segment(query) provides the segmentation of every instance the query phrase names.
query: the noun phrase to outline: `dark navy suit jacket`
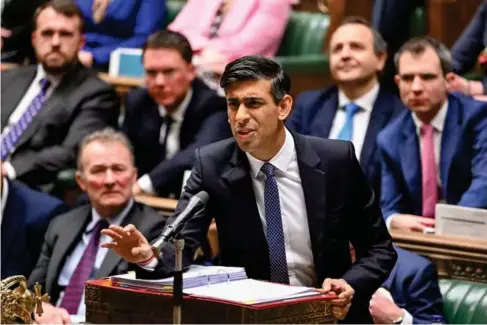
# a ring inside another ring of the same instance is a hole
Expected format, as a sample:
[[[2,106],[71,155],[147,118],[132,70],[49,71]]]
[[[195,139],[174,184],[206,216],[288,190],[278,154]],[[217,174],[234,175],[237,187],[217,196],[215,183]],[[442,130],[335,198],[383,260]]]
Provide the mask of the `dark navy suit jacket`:
[[[63,202],[44,193],[33,190],[19,183],[13,181],[8,183],[8,191],[5,208],[2,218],[1,231],[1,279],[14,275],[22,275],[28,277],[36,264],[44,238],[44,234],[51,220],[56,216],[67,211],[68,207]]]
[[[178,197],[181,190],[184,171],[192,169],[194,152],[196,148],[230,137],[231,133],[227,119],[225,99],[217,95],[215,91],[209,88],[200,80],[196,79],[193,83],[193,94],[185,112],[180,132],[180,151],[169,159],[165,159],[165,150],[159,141],[161,127],[164,122],[159,113],[158,104],[154,101],[145,88],[136,89],[129,93],[125,102],[126,114],[122,129],[134,146],[135,162],[140,175],[148,173],[152,183],[159,195],[164,196],[174,194]]]
[[[389,277],[382,286],[390,292],[397,306],[408,311],[413,317],[413,324],[431,324],[435,321],[435,316],[444,319],[443,312],[443,304],[442,297],[438,282],[437,270],[434,264],[427,259],[421,256],[403,249],[395,247],[398,257],[396,264]]]
[[[448,97],[449,104],[441,141],[441,155],[439,165],[441,182],[443,190],[442,196],[446,203],[479,208],[487,208],[487,103],[474,100],[465,96],[450,93]],[[379,134],[378,141],[382,164],[382,193],[381,202],[383,213],[386,218],[395,213],[422,215],[422,191],[421,168],[419,145],[415,124],[409,111],[405,111],[401,114]]]
[[[454,63],[454,71],[459,74],[467,73],[473,69],[477,63],[477,59],[480,54],[487,46],[487,1],[483,1],[477,10],[475,15],[468,26],[463,32],[452,48],[451,52]],[[487,91],[487,78],[484,77],[483,81],[484,87],[484,92]]]
[[[306,135],[311,135],[328,139],[338,106],[338,89],[335,87],[331,87],[322,91],[309,91],[302,94],[298,97],[292,114],[287,122],[287,126],[299,133]],[[379,156],[376,147],[376,139],[379,132],[399,113],[405,109],[400,100],[394,95],[381,88],[373,108],[359,160],[363,170],[378,196],[380,197],[381,171]]]

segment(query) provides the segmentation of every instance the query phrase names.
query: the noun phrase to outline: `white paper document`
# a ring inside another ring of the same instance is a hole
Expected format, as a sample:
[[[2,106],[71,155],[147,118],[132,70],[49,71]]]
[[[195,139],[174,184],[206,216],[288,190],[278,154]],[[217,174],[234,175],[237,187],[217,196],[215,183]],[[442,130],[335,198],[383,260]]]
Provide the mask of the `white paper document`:
[[[468,237],[475,239],[487,240],[487,210],[483,209],[471,208],[459,206],[443,204],[437,204],[435,212],[436,219],[435,224],[435,233],[439,235],[448,235]]]
[[[203,286],[184,290],[184,293],[197,296],[229,301],[250,305],[307,296],[320,295],[321,293],[313,288],[296,286],[291,286],[250,279],[246,279],[236,281],[220,283],[207,286]]]

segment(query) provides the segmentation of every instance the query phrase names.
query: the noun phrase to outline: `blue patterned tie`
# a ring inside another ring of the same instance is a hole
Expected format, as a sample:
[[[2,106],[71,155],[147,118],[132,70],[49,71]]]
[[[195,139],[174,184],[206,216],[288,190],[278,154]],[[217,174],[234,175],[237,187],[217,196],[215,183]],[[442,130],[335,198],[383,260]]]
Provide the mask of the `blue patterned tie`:
[[[1,142],[1,160],[3,161],[14,151],[16,144],[23,133],[27,128],[30,123],[34,118],[40,110],[43,105],[44,104],[47,90],[50,85],[49,79],[44,78],[40,80],[41,90],[32,101],[26,110],[22,115],[17,123],[13,125],[7,133],[7,134],[2,135]]]
[[[345,124],[340,132],[338,136],[338,139],[352,141],[353,137],[353,118],[356,113],[360,110],[359,106],[353,103],[349,103],[344,107],[346,114],[346,120]]]
[[[275,166],[266,162],[261,168],[261,170],[266,176],[264,195],[265,211],[267,238],[269,251],[270,269],[270,279],[272,282],[289,284],[289,279],[286,256],[285,247],[283,227],[280,205],[279,193],[276,180],[275,179]]]

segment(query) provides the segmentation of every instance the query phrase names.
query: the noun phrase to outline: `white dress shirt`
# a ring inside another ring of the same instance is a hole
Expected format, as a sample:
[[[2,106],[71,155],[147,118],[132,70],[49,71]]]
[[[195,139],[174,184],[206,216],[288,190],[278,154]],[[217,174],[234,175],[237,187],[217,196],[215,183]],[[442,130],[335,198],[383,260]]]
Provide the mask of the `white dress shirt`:
[[[439,187],[443,186],[441,178],[440,164],[442,132],[443,132],[447,114],[448,110],[448,101],[445,102],[431,122],[434,130],[434,150],[435,162],[437,170],[437,179]],[[421,127],[424,123],[420,121],[414,113],[411,113],[415,125],[418,139],[419,146],[420,160],[423,146],[420,131]],[[391,229],[392,218],[398,214],[393,214],[388,218],[386,220],[387,229]]]
[[[1,192],[1,198],[0,196],[1,204],[0,225],[2,224],[3,216],[6,204],[8,197],[9,188],[8,187],[8,182],[6,178],[4,177],[2,177],[1,181],[3,182]]]
[[[307,215],[305,202],[296,154],[294,140],[290,132],[286,128],[286,134],[285,143],[277,154],[268,162],[276,167],[275,178],[278,186],[285,245],[290,285],[300,285],[313,287],[315,285],[316,277]],[[263,226],[264,234],[266,234],[266,223],[264,197],[264,190],[266,177],[260,170],[264,162],[246,153],[250,164],[253,188],[259,213]]]
[[[60,83],[60,79],[47,75],[41,64],[38,64],[36,74],[31,84],[18,104],[10,116],[8,120],[7,125],[3,128],[2,132],[2,136],[5,136],[11,127],[19,121],[21,117],[30,105],[34,99],[41,91],[41,86],[40,82],[43,78],[47,78],[51,83],[46,92],[45,99],[47,99],[51,95],[53,91]],[[5,167],[7,171],[7,175],[9,179],[15,179],[16,175],[15,171],[12,165],[7,160],[5,163]]]
[[[353,102],[361,108],[354,116],[353,121],[353,129],[352,142],[354,145],[357,159],[360,159],[361,153],[372,111],[379,92],[379,86],[377,83],[374,87],[361,97],[353,101],[346,97],[346,96],[343,92],[339,90],[338,95],[338,100],[339,106],[335,115],[330,132],[329,138],[333,139],[337,139],[346,122],[346,113],[344,107],[348,104]]]
[[[173,120],[167,137],[166,148],[166,159],[169,159],[175,155],[180,149],[180,134],[184,116],[193,94],[193,90],[190,88],[182,102],[175,111],[170,115]],[[156,194],[156,191],[148,174],[146,174],[139,178],[138,183],[139,186],[145,193]],[[163,123],[160,131],[159,142],[163,144],[167,126],[166,123]],[[162,118],[165,118],[167,114],[167,109],[163,106],[159,104],[159,113]]]
[[[102,218],[94,208],[92,210],[92,219],[89,223],[82,236],[82,240],[77,245],[71,254],[68,256],[58,279],[58,285],[65,287],[69,284],[69,281],[81,259],[93,233],[93,230],[96,225]],[[122,212],[113,219],[107,220],[110,225],[120,225],[134,204],[132,199]],[[94,269],[98,270],[101,266],[109,249],[105,248],[99,247],[96,256]],[[78,308],[78,315],[85,315],[84,293],[80,304]],[[104,243],[111,242],[111,238],[105,235],[100,235],[100,245]],[[64,295],[64,290],[60,295],[56,305],[59,306]]]

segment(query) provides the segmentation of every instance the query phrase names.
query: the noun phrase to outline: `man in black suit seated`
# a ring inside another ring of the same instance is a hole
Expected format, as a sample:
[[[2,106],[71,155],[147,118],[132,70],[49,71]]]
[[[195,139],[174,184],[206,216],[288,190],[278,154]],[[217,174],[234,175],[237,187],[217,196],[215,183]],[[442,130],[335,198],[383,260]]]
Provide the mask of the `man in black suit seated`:
[[[192,50],[187,39],[181,34],[167,30],[162,30],[150,36],[143,49],[143,63],[146,74],[147,88],[136,89],[128,95],[125,103],[126,115],[122,129],[134,145],[136,166],[142,176],[134,187],[134,195],[142,192],[164,196],[180,196],[184,172],[191,169],[195,148],[230,137],[231,133],[225,112],[226,106],[225,100],[195,76],[195,68],[192,64]]]
[[[218,231],[221,264],[227,266],[242,266],[250,278],[289,284],[323,288],[324,292],[334,291],[339,296],[332,300],[334,316],[348,323],[373,323],[368,308],[370,297],[387,278],[397,258],[377,200],[358,162],[351,142],[310,137],[293,133],[285,128],[284,121],[289,115],[293,101],[290,95],[290,81],[277,62],[258,56],[247,56],[228,63],[220,83],[226,94],[228,108],[227,112],[234,138],[221,141],[196,150],[194,167],[186,185],[174,216],[167,222],[171,224],[193,196],[204,190],[210,195],[206,210],[197,213],[187,222],[181,234],[185,240],[183,262],[186,267],[191,263],[195,250],[206,237],[210,222],[214,218]],[[138,263],[159,276],[170,275],[174,265],[174,251],[172,245],[165,245],[163,261],[155,257],[147,240],[134,226],[112,226],[102,232],[112,237],[113,243],[104,244],[128,261]],[[357,261],[352,265],[349,249],[349,241],[356,247]]]
[[[1,149],[2,173],[10,179],[17,179],[31,186],[37,186],[51,183],[60,170],[75,166],[77,147],[84,136],[95,130],[110,126],[116,126],[119,114],[119,99],[113,88],[99,79],[94,72],[82,66],[77,59],[78,50],[83,46],[84,38],[82,33],[83,23],[82,16],[76,4],[68,0],[53,0],[39,7],[34,16],[35,23],[32,42],[39,64],[2,72],[1,95],[1,105],[2,109],[1,120]]]
[[[36,322],[41,323],[70,323],[70,315],[85,315],[84,294],[84,281],[124,273],[133,269],[138,273],[149,273],[134,264],[127,263],[109,249],[99,248],[100,244],[109,241],[109,237],[100,235],[100,230],[111,225],[135,225],[148,238],[155,239],[160,233],[165,224],[165,219],[152,209],[133,201],[132,188],[137,178],[137,172],[133,164],[133,156],[129,142],[124,135],[109,129],[95,132],[84,139],[80,146],[76,179],[80,188],[89,196],[90,204],[79,207],[54,219],[49,225],[38,261],[28,280],[29,287],[39,282],[50,296],[52,305],[44,303],[44,313],[40,318],[36,313]]]

